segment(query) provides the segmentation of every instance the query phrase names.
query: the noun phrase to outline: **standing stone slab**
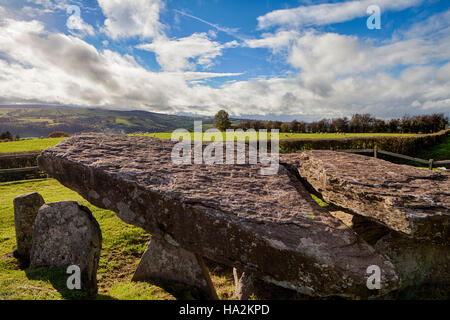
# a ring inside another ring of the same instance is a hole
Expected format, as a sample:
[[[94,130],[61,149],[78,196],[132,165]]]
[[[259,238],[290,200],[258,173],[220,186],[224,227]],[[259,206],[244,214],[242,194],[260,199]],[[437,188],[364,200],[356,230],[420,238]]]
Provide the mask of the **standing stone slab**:
[[[235,268],[233,268],[233,274],[235,286],[234,294],[234,298],[238,300],[249,300],[253,294],[256,294],[256,289],[255,282],[256,280],[254,276],[245,272],[240,272]]]
[[[318,150],[304,152],[299,155],[287,155],[283,158],[291,162],[296,158],[299,173],[315,190],[322,194],[325,201],[350,210],[357,214],[375,219],[390,228],[416,238],[433,240],[447,244],[450,240],[450,174],[426,170],[410,166],[394,164],[386,161],[370,157],[340,152]]]
[[[67,267],[73,265],[79,266],[81,273],[82,290],[93,295],[97,292],[97,281],[96,277],[101,248],[102,240],[100,228],[97,222],[88,208],[79,205],[75,202],[70,201],[47,204],[41,207],[34,226],[30,268],[47,267]]]
[[[36,217],[41,206],[45,204],[43,197],[37,193],[29,193],[31,194],[26,194],[16,197],[13,202],[14,206],[15,228],[17,244],[17,253],[19,257],[29,262],[32,243],[32,236]]]
[[[398,286],[398,278],[394,268],[388,259],[381,255],[340,221],[318,206],[293,172],[282,164],[276,174],[269,176],[261,175],[262,164],[233,164],[217,165],[195,164],[175,164],[171,157],[175,143],[146,137],[102,134],[82,134],[63,141],[53,148],[45,150],[38,159],[39,166],[64,185],[76,191],[94,205],[116,212],[119,217],[127,223],[141,227],[153,235],[162,237],[168,233],[184,249],[216,262],[248,272],[265,281],[306,295],[322,297],[332,296],[361,297],[388,292]],[[368,290],[366,283],[366,270],[369,265],[378,265],[382,270],[383,289],[376,292]]]
[[[143,281],[154,280],[173,281],[200,289],[208,298],[216,298],[215,294],[211,292],[210,281],[209,274],[205,274],[195,254],[182,248],[173,241],[169,242],[161,238],[153,237],[143,255],[136,271],[131,281]]]

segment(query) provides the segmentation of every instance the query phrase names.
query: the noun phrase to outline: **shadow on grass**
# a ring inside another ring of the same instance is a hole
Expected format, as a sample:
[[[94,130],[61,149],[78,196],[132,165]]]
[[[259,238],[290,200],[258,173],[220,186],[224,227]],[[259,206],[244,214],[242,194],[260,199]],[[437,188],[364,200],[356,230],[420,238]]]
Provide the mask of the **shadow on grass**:
[[[140,282],[145,282],[152,285],[159,287],[165,291],[170,294],[178,300],[208,300],[210,299],[207,294],[202,291],[201,289],[191,286],[178,282],[165,280],[161,279],[151,279],[147,280],[139,281]]]
[[[66,284],[68,276],[66,272],[66,268],[52,268],[40,267],[42,268],[30,269],[25,270],[26,275],[29,280],[38,280],[50,282],[55,289],[61,294],[64,299],[69,300],[116,300],[112,297],[107,295],[98,294],[94,295],[90,295],[80,290],[72,290],[68,289]]]

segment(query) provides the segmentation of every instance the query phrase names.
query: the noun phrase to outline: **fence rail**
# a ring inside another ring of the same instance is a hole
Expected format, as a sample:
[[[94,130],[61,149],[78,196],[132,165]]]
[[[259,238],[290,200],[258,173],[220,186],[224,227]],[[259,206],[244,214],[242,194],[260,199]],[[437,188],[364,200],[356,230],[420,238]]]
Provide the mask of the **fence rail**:
[[[408,156],[391,152],[386,151],[377,149],[378,148],[373,148],[375,149],[354,149],[338,150],[334,150],[339,152],[354,153],[373,153],[375,158],[378,158],[378,154],[382,154],[411,161],[428,165],[429,170],[432,170],[434,166],[450,164],[450,160],[434,161],[436,160],[432,159],[427,160]]]
[[[38,178],[46,176],[42,171],[41,171],[37,165],[37,158],[41,153],[36,151],[32,151],[30,152],[20,152],[8,153],[0,154],[0,182],[5,182]]]
[[[2,169],[0,170],[0,174],[7,174],[24,173],[38,171],[39,171],[39,167],[35,166],[35,167],[18,168],[8,169]]]
[[[1,154],[0,152],[0,160],[6,160],[22,158],[37,158],[40,154],[40,152],[25,152],[21,153],[13,153]]]

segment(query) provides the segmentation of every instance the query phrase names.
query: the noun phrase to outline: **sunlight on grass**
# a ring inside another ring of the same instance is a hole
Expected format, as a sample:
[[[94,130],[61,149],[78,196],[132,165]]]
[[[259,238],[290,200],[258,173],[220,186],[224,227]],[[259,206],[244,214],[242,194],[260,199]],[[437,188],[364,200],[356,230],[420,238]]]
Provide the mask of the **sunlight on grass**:
[[[76,193],[66,188],[53,179],[36,180],[0,183],[0,299],[63,299],[61,293],[52,286],[50,274],[42,279],[38,279],[19,269],[15,259],[10,255],[16,248],[16,241],[15,237],[13,199],[18,195],[37,191],[42,195],[47,203],[61,201],[75,201],[90,208],[100,225],[103,237],[102,252],[98,270],[99,286],[99,294],[103,296],[97,298],[106,298],[110,296],[117,299],[129,299],[143,297],[147,299],[170,299],[171,295],[158,287],[129,282],[141,255],[145,249],[150,237],[144,230],[124,223],[112,212],[100,209],[90,204]],[[127,283],[119,288],[113,284],[122,282]]]
[[[36,151],[40,151],[54,146],[58,143],[67,138],[49,138],[45,139],[40,139],[26,140],[7,142],[0,142],[0,153],[19,152]],[[280,133],[279,137],[281,140],[286,139],[343,139],[353,137],[365,137],[388,136],[405,136],[410,134],[379,134],[381,133],[373,134],[370,133],[366,134],[348,134],[344,135],[332,134],[302,134]],[[130,136],[143,136],[166,140],[171,139],[172,133],[166,133],[140,134],[130,134]],[[213,141],[214,134],[210,133],[203,133],[203,141]],[[245,133],[236,133],[237,140],[248,140]],[[194,141],[194,133],[189,133],[184,135],[180,135],[179,138],[189,138]],[[271,139],[269,132],[263,139]],[[226,139],[225,133],[222,133],[224,142]],[[195,140],[201,140],[196,138],[195,138]]]
[[[38,139],[26,140],[6,142],[0,142],[0,153],[21,152],[36,151],[40,151],[50,147],[54,146],[66,138],[49,138],[45,139]]]
[[[379,137],[384,136],[388,137],[403,136],[411,136],[415,134],[400,134],[378,133],[364,133],[344,134],[346,135],[327,133],[329,134],[321,134],[299,133],[280,133],[278,137],[282,140],[287,139],[342,139],[354,137]],[[144,136],[156,138],[161,139],[171,139],[172,133],[153,133],[149,134],[131,134],[131,136]],[[214,133],[202,133],[203,141],[213,141]],[[191,140],[198,140],[200,139],[194,138],[194,132],[189,134],[185,134],[175,135],[179,138],[189,138],[189,135]],[[242,141],[245,137],[247,141],[248,139],[245,133],[236,132],[237,139]],[[270,130],[266,136],[262,136],[265,138],[270,139]],[[222,132],[223,140],[226,140],[226,135]],[[257,136],[259,139],[259,135],[257,132]]]
[[[62,201],[75,201],[89,208],[100,225],[103,239],[102,248],[97,276],[99,289],[96,299],[124,299],[131,300],[138,299],[151,300],[174,299],[173,296],[158,286],[145,282],[131,282],[131,278],[144,251],[150,239],[150,235],[141,229],[124,223],[113,212],[95,207],[89,203],[76,193],[52,179],[40,179],[34,180],[0,183],[0,299],[52,300],[69,299],[79,299],[84,297],[75,293],[67,292],[61,283],[59,270],[41,270],[33,271],[20,269],[16,259],[11,254],[16,248],[14,221],[13,199],[19,195],[34,192],[39,192],[47,203]],[[227,280],[222,276],[217,276],[213,273],[212,278],[217,286],[218,292],[222,297],[229,297],[233,289],[232,276]]]

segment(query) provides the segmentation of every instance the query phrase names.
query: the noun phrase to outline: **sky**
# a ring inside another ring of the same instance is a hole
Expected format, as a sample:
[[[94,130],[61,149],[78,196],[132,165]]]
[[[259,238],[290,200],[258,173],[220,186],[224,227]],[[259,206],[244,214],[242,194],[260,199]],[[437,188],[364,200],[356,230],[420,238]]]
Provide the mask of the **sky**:
[[[48,0],[0,0],[0,104],[43,104],[94,107],[122,110],[143,110],[162,113],[192,115],[212,115],[223,108],[233,116],[256,119],[289,121],[294,119],[306,121],[347,116],[357,113],[369,113],[384,119],[420,114],[439,113],[450,115],[450,0],[363,0],[358,1],[308,0],[277,1],[273,0],[95,0],[82,1]]]

